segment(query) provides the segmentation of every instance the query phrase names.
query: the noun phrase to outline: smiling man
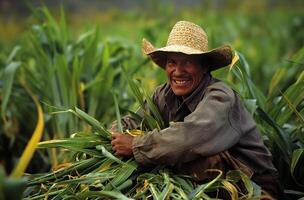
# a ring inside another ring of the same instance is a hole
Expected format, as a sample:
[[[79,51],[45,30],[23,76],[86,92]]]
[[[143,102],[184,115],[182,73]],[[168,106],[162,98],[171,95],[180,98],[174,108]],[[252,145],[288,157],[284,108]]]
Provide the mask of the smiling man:
[[[167,165],[171,167],[177,173],[191,175],[200,183],[213,177],[205,169],[219,169],[225,172],[235,169],[240,170],[261,186],[263,190],[277,197],[279,192],[278,173],[272,163],[272,156],[261,140],[256,124],[243,105],[237,93],[227,86],[224,82],[214,79],[209,72],[231,64],[233,51],[228,45],[208,51],[208,41],[207,36],[203,29],[197,25],[186,21],[180,21],[175,24],[169,36],[166,47],[156,49],[147,41],[143,39],[143,52],[151,58],[155,63],[167,72],[168,82],[157,88],[153,96],[153,100],[162,115],[166,128],[160,131],[154,130],[142,136],[134,137],[113,131],[112,144],[115,154],[121,156],[133,156],[138,163],[145,166]],[[131,117],[126,117],[122,120],[125,129],[135,129],[139,127]]]
[[[199,56],[192,55],[188,55],[181,53],[175,53],[169,52],[167,55],[167,61],[165,69],[169,80],[170,86],[175,95],[185,98],[195,90],[203,79],[203,78],[208,70],[208,67],[201,67],[201,61]]]

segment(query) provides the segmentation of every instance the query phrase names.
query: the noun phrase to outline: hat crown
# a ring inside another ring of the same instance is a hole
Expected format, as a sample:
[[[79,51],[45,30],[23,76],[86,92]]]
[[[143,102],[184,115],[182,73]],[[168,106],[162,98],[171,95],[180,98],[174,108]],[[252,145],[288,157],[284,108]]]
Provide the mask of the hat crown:
[[[178,45],[189,47],[200,51],[204,52],[208,51],[208,39],[207,35],[203,29],[199,26],[193,23],[186,21],[180,21],[175,24],[170,33],[168,38],[167,45],[167,46]]]

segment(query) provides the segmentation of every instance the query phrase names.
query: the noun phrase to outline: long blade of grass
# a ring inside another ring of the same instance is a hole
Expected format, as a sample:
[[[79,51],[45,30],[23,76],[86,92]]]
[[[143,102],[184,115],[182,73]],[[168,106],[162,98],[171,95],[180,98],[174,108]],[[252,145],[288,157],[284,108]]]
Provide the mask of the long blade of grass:
[[[154,185],[155,184],[149,183],[149,191],[152,193],[153,199],[158,200],[159,200],[159,193],[156,189]]]
[[[145,107],[144,98],[143,100],[144,95],[140,92],[139,88],[136,84],[134,80],[131,79],[127,71],[126,70],[122,65],[121,67],[123,74],[127,80],[130,87],[134,96],[139,104],[140,104],[140,106],[144,108]]]
[[[238,194],[237,189],[233,184],[228,181],[224,179],[222,181],[221,179],[221,184],[222,184],[224,189],[229,193],[231,200],[237,200],[238,198]]]
[[[125,163],[116,157],[108,151],[107,151],[105,147],[101,145],[100,145],[96,146],[96,148],[97,150],[101,150],[103,155],[108,158],[120,164],[125,164]]]
[[[121,120],[121,117],[118,103],[117,98],[115,92],[112,93],[113,97],[115,106],[116,116],[116,120],[118,131],[122,133],[123,131]]]
[[[293,114],[297,114],[296,115],[300,121],[300,122],[303,126],[303,118],[302,114],[300,114],[296,108],[303,102],[304,98],[304,89],[303,91],[304,85],[304,72],[303,72],[295,83],[288,87],[284,93],[281,93],[283,98],[275,107],[275,108],[271,110],[271,112],[272,116],[275,112],[278,116],[277,117],[277,123],[281,125],[287,122]],[[286,107],[290,108],[288,109],[284,108]]]
[[[226,180],[233,183],[237,183],[236,184],[241,180],[245,187],[247,192],[246,197],[247,198],[249,199],[256,198],[261,195],[261,191],[260,187],[257,186],[250,180],[251,179],[240,171],[238,170],[230,170],[226,175]]]
[[[192,183],[190,181],[186,181],[186,178],[183,178],[176,176],[172,178],[175,180],[174,181],[182,188],[184,192],[189,193],[194,190]]]
[[[157,107],[152,100],[150,96],[146,93],[145,92],[145,96],[149,109],[152,113],[154,117],[157,122],[157,125],[159,126],[159,130],[161,128],[164,128],[164,123],[160,113]]]
[[[278,69],[273,76],[270,82],[268,89],[268,96],[271,96],[273,93],[275,89],[279,83],[286,74],[286,69],[284,68],[280,68],[282,69]]]
[[[120,68],[122,68],[123,74],[127,80],[128,83],[134,96],[139,103],[142,111],[143,113],[144,121],[146,121],[148,126],[150,130],[157,129],[159,129],[164,126],[162,118],[157,108],[150,97],[145,93],[140,91],[140,88],[133,79],[132,80],[123,66]],[[151,111],[154,116],[149,115]],[[147,103],[145,103],[145,98],[146,100]]]
[[[242,54],[238,53],[239,57],[240,57],[240,61],[238,64],[239,68],[241,72],[241,75],[237,77],[242,78],[239,80],[243,82],[247,85],[246,86],[251,98],[253,98],[257,100],[257,103],[264,111],[266,107],[266,98],[262,91],[252,82],[248,63],[244,56]]]
[[[304,127],[304,119],[300,112],[296,109],[295,105],[293,105],[293,104],[289,98],[284,94],[282,94],[282,95],[284,99],[287,103],[288,107],[294,112],[292,113],[295,113],[299,120],[302,124],[302,127]]]
[[[92,148],[96,146],[104,143],[101,139],[101,138],[95,135],[92,136],[75,138],[71,138],[56,140],[51,140],[40,142],[38,143],[38,147],[41,148],[57,148],[59,147],[68,148],[69,146],[83,148]]]
[[[33,100],[36,106],[38,115],[38,121],[35,129],[30,140],[27,145],[17,165],[13,171],[11,175],[11,177],[21,177],[25,171],[30,161],[41,138],[43,132],[44,126],[43,111],[41,106],[37,98],[26,85],[24,82],[23,85],[26,90]]]
[[[90,125],[105,138],[108,139],[112,138],[111,137],[111,133],[105,128],[94,118],[89,115],[83,111],[75,107],[75,111],[71,110],[68,110],[71,112],[75,114],[79,117],[85,121]]]
[[[127,181],[131,178],[130,177],[132,174],[136,169],[135,167],[129,164],[125,165],[124,165],[119,168],[117,173],[115,173],[115,178],[110,181],[105,187],[105,190],[112,190],[114,188],[118,187],[126,181]]]
[[[273,127],[277,134],[275,136],[269,135],[272,139],[272,141],[275,141],[275,144],[278,145],[282,157],[286,163],[289,163],[289,155],[291,155],[291,143],[288,141],[290,141],[288,137],[289,137],[279,125],[264,111],[262,109],[258,108],[257,111],[261,118],[263,120],[268,123],[271,127]]]
[[[231,70],[234,66],[237,61],[239,60],[239,56],[237,52],[235,50],[234,54],[231,64],[228,66],[229,70],[230,72]]]

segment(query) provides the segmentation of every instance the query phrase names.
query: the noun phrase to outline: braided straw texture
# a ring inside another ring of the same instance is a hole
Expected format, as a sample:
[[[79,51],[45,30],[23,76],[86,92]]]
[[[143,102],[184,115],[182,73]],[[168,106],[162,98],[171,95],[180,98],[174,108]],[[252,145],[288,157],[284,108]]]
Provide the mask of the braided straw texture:
[[[204,52],[208,51],[208,38],[205,32],[202,28],[195,24],[190,22],[184,21],[178,21],[174,26],[172,30],[169,35],[168,41],[167,42],[167,46],[176,45],[178,45],[192,48],[199,51]]]

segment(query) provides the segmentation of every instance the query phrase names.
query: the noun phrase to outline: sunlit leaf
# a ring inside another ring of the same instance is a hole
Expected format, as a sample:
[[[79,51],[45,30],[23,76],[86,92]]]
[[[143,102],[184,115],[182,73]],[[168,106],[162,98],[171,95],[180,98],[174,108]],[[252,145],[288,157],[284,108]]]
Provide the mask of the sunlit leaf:
[[[14,169],[11,175],[11,177],[18,178],[16,177],[21,177],[25,171],[31,159],[42,136],[42,135],[44,128],[43,110],[37,98],[25,84],[23,84],[29,95],[30,95],[34,102],[36,106],[38,115],[38,120],[34,131],[31,138],[22,154],[20,159],[17,165]]]

